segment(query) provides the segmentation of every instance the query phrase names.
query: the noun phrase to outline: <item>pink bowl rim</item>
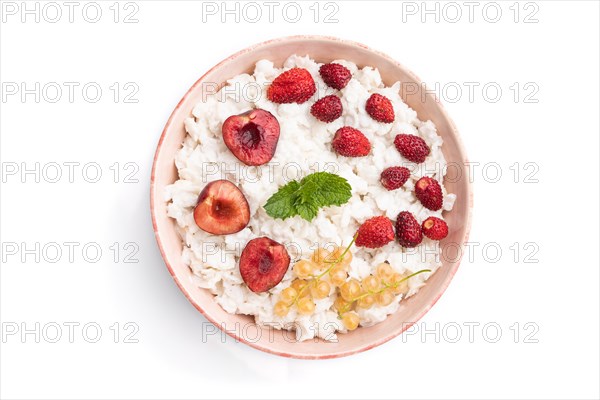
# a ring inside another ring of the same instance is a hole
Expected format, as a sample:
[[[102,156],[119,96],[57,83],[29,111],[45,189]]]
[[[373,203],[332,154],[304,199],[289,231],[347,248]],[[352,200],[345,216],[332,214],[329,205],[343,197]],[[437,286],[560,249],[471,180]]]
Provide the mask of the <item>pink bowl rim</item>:
[[[386,59],[411,76],[415,82],[423,82],[420,78],[409,69],[386,54],[361,43],[332,36],[314,35],[292,35],[273,39],[254,44],[227,57],[204,73],[188,90],[175,107],[163,129],[156,148],[151,172],[150,193],[150,208],[154,233],[162,257],[168,270],[176,284],[191,304],[210,322],[223,331],[221,324],[209,316],[202,307],[193,300],[191,296],[181,283],[179,278],[175,273],[167,258],[157,226],[155,207],[155,174],[157,166],[157,159],[168,131],[176,114],[183,103],[202,82],[204,78],[214,70],[231,61],[241,55],[267,45],[275,43],[298,40],[315,40],[335,42],[360,47],[381,57]],[[305,359],[328,359],[344,357],[363,352],[379,346],[398,336],[418,322],[437,302],[446,290],[455,275],[462,260],[462,251],[460,257],[454,264],[436,297],[421,309],[421,313],[409,324],[404,324],[401,328],[391,332],[385,337],[355,349],[328,354],[320,355],[301,354],[280,352],[247,340],[231,331],[223,330],[228,336],[253,348],[264,352],[288,358]],[[446,111],[442,103],[433,93],[429,92],[426,96],[434,96],[440,111],[451,127],[459,150],[465,155],[465,162],[468,162],[464,145],[454,122]],[[472,222],[473,198],[473,190],[471,181],[467,180],[468,207],[465,225],[465,234],[462,241],[461,246],[468,241]]]

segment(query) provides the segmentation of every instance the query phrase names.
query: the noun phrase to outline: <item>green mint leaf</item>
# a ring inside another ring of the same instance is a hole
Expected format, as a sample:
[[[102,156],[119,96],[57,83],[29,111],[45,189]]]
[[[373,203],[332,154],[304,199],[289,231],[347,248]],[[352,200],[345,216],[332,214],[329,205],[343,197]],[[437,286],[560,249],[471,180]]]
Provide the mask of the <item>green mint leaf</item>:
[[[300,182],[292,181],[282,187],[274,194],[270,197],[264,207],[268,215],[274,218],[279,218],[284,219],[297,215],[310,222],[317,215],[319,208],[335,205],[339,206],[347,202],[351,196],[351,187],[346,179],[334,174],[326,172],[316,172],[305,177]]]
[[[294,216],[298,214],[294,204],[296,200],[295,192],[297,191],[300,185],[297,181],[290,181],[289,183],[283,186],[274,194],[268,199],[264,207],[268,215],[274,218],[278,218],[285,219]]]
[[[315,205],[311,203],[296,203],[295,206],[299,216],[304,219],[310,222],[313,219],[317,216],[318,211],[318,207]]]
[[[339,206],[347,202],[351,196],[351,187],[346,179],[334,174],[326,172],[318,172],[309,175],[302,179],[298,193],[302,202],[309,202],[321,207],[335,205]]]

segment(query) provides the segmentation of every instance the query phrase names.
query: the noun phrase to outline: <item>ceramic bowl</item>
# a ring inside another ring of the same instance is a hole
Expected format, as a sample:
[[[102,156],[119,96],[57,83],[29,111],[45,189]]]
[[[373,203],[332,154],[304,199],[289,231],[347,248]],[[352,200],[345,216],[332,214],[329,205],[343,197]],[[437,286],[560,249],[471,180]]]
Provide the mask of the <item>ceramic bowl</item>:
[[[456,128],[438,100],[431,93],[427,92],[416,75],[394,60],[361,44],[329,37],[295,36],[268,41],[243,50],[229,57],[208,71],[191,87],[176,107],[162,132],[155,155],[151,181],[151,209],[154,232],[163,258],[174,280],[188,299],[207,319],[233,337],[257,349],[282,356],[309,359],[321,359],[345,356],[370,349],[382,344],[399,335],[422,317],[438,300],[449,284],[457,270],[460,262],[459,247],[466,242],[470,228],[472,196],[468,170],[463,167],[467,159]],[[191,270],[182,260],[182,242],[176,231],[175,221],[167,216],[167,209],[164,194],[165,187],[178,179],[174,158],[185,136],[184,119],[190,116],[193,108],[202,98],[204,90],[209,86],[214,91],[214,85],[202,84],[216,82],[222,85],[230,78],[241,73],[251,73],[257,60],[269,59],[279,66],[292,54],[309,55],[318,62],[329,62],[336,59],[344,59],[352,61],[360,67],[369,66],[378,67],[386,86],[400,80],[403,84],[402,97],[405,102],[416,111],[420,120],[432,120],[444,141],[442,149],[448,163],[458,167],[462,175],[451,180],[447,178],[444,183],[448,191],[458,196],[452,211],[443,215],[450,227],[450,234],[441,244],[443,252],[451,248],[452,256],[443,256],[443,264],[428,280],[418,293],[402,302],[397,312],[391,315],[383,322],[371,327],[361,327],[347,334],[339,334],[337,343],[314,340],[295,342],[293,332],[278,331],[265,327],[255,326],[251,317],[226,313],[215,301],[212,294],[193,283]]]

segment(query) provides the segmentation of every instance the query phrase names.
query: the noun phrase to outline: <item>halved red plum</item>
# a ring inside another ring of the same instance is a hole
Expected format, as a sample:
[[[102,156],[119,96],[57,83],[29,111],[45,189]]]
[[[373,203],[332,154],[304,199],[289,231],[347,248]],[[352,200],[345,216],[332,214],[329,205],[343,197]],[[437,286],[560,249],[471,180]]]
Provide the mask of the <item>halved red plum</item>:
[[[194,220],[199,228],[211,234],[220,235],[230,234],[238,232],[245,228],[249,222],[250,218],[250,211],[248,203],[245,196],[237,186],[228,180],[218,180],[208,183],[200,194],[194,212]]]
[[[270,112],[260,109],[255,109],[238,115],[231,116],[224,121],[222,128],[222,135],[226,145],[236,158],[247,165],[254,166],[263,165],[271,160],[275,152],[280,134],[280,126],[278,121]]]
[[[261,237],[250,240],[242,252],[239,262],[240,271],[242,278],[251,291],[258,293],[264,292],[269,290],[278,284],[283,278],[289,267],[290,261],[289,255],[285,247],[281,244],[267,237]]]

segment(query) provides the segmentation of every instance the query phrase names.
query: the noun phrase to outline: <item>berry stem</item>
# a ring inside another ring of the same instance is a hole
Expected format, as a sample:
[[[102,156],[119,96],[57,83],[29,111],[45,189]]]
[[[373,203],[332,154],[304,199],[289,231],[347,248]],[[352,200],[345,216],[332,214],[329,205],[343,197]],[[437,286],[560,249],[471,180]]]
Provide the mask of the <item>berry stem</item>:
[[[369,295],[375,295],[381,293],[386,290],[390,288],[397,288],[400,284],[409,279],[419,274],[432,271],[428,269],[423,269],[409,275],[397,282],[392,285],[382,281],[384,287],[377,291],[369,291],[360,295],[348,302],[348,305],[341,311],[338,314],[340,318],[346,312],[347,312],[353,303]]]
[[[314,282],[318,282],[321,278],[331,271],[331,269],[337,265],[338,263],[342,261],[344,257],[350,249],[356,239],[358,234],[355,234],[351,241],[344,251],[336,260],[332,261],[323,261],[331,264],[325,271],[320,274],[316,276],[312,275],[313,279],[311,280],[305,285],[300,289],[297,295],[292,304],[296,304],[299,299],[306,289],[310,287]]]
[[[350,243],[349,244],[342,253],[336,260],[330,261],[324,261],[325,263],[332,264],[326,270],[316,277],[316,279],[319,279],[331,271],[331,269],[341,262],[355,241],[358,235],[358,233],[353,236],[353,237]]]

